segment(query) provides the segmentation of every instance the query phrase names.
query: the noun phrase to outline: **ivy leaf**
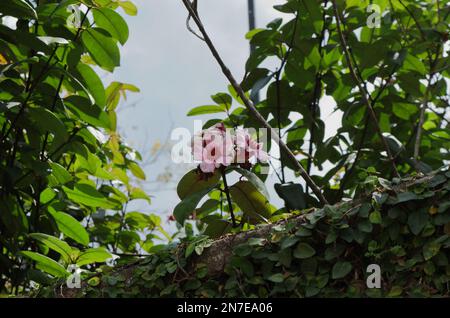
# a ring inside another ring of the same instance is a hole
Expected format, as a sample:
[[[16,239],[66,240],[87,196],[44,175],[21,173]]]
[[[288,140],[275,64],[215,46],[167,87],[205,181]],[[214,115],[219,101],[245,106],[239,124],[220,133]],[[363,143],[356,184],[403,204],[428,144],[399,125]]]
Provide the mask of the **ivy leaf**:
[[[339,279],[344,277],[348,274],[349,274],[352,269],[352,265],[350,262],[344,261],[339,261],[333,266],[332,271],[332,278],[335,279]]]
[[[301,259],[306,259],[312,257],[316,252],[314,248],[308,244],[306,243],[299,243],[293,252],[293,256],[296,258]]]
[[[429,260],[433,257],[439,253],[441,247],[439,243],[435,242],[431,242],[426,244],[423,246],[423,255],[425,260]]]
[[[408,215],[408,225],[411,231],[414,235],[418,235],[422,230],[425,226],[428,220],[428,215],[426,212],[425,214],[423,210],[415,210]]]
[[[277,274],[273,274],[267,277],[267,281],[268,280],[275,283],[282,283],[284,280],[284,276],[280,273],[275,273]]]

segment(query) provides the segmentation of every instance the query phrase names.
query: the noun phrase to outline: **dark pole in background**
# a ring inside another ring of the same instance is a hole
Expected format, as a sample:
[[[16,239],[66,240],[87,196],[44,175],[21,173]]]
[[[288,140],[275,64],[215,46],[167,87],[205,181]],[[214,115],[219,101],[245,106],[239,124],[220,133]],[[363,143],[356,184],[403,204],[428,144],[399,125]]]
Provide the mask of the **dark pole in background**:
[[[254,0],[248,0],[248,14],[249,26],[249,30],[251,30],[255,28],[255,13],[254,4]],[[250,45],[250,49],[252,53],[254,49],[253,45]]]
[[[249,26],[249,30],[251,30],[255,28],[256,27],[255,20],[255,11],[254,0],[248,0],[248,14]],[[259,92],[252,100],[255,105],[259,102]],[[253,52],[255,48],[254,45],[250,44],[250,53],[252,53]]]

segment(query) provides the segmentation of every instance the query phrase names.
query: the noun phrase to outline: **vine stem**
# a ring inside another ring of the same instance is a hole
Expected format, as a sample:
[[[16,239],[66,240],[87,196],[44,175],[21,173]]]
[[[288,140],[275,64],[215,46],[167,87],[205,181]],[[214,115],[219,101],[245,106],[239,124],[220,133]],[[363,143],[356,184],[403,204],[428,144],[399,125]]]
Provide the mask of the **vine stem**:
[[[350,72],[351,76],[356,84],[363,97],[363,100],[366,105],[370,115],[373,121],[376,128],[377,132],[386,151],[388,158],[391,163],[394,173],[396,177],[400,177],[400,176],[397,170],[395,162],[389,147],[382,133],[376,114],[370,101],[368,96],[370,96],[369,92],[365,88],[362,79],[358,78],[354,68],[346,41],[341,28],[341,22],[337,5],[336,0],[332,0],[333,8],[336,21],[336,27],[341,45],[343,49],[345,58]]]
[[[221,170],[222,177],[224,185],[224,191],[226,195],[230,212],[231,216],[232,224],[233,228],[237,226],[235,218],[233,211],[232,202],[231,200],[229,188],[227,183],[226,174],[224,167],[222,167]]]
[[[196,11],[188,0],[182,0],[182,1],[201,33],[205,42],[216,60],[220,66],[223,73],[235,90],[240,98],[241,98],[245,106],[254,117],[262,126],[270,131],[271,137],[278,144],[280,148],[292,162],[295,168],[315,194],[319,200],[323,205],[328,204],[328,202],[322,193],[320,189],[315,183],[303,167],[296,158],[294,154],[280,138],[279,134],[275,131],[254,106],[253,102],[249,99],[228,68],[225,64],[217,50],[208,35]]]

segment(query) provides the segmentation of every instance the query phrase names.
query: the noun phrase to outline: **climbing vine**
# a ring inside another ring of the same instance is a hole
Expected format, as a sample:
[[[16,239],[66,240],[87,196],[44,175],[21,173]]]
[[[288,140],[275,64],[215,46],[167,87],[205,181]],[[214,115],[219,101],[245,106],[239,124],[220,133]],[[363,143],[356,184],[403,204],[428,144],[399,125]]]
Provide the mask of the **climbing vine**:
[[[146,258],[115,269],[109,269],[88,279],[80,290],[63,288],[62,295],[58,286],[41,291],[40,296],[85,297],[330,297],[411,297],[450,296],[450,266],[448,257],[450,245],[450,170],[424,176],[390,182],[381,178],[374,180],[361,199],[303,212],[288,219],[271,225],[264,225],[251,231],[227,235],[215,241],[203,236],[166,246],[156,253]],[[382,288],[369,289],[366,284],[367,268],[371,263],[381,266]]]

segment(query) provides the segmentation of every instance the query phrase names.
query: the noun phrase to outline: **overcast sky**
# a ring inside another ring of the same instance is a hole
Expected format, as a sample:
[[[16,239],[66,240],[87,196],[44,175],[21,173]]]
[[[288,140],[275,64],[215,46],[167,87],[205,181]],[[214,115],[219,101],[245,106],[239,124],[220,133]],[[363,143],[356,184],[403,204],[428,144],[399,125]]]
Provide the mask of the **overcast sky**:
[[[158,142],[164,143],[172,128],[185,127],[193,131],[193,120],[200,117],[187,117],[186,113],[193,107],[211,103],[210,95],[227,90],[228,83],[204,43],[187,31],[185,23],[187,14],[181,0],[134,0],[140,10],[137,17],[127,17],[130,29],[130,39],[122,50],[122,64],[112,76],[106,76],[105,81],[116,80],[132,83],[140,87],[141,93],[132,96],[120,107],[119,118],[119,125],[121,133],[129,144],[139,149],[146,158],[151,151],[151,146]],[[247,0],[199,0],[199,13],[208,32],[225,62],[239,81],[244,74],[244,68],[249,52],[248,41],[244,38],[248,29]],[[190,167],[172,165],[168,153],[162,153],[153,164],[145,166],[149,181],[143,186],[154,196],[151,207],[140,204],[131,206],[131,209],[139,209],[160,214],[164,219],[172,213],[173,208],[179,201],[175,191],[175,187],[179,179]],[[263,27],[275,18],[280,17],[280,13],[273,9],[273,5],[286,2],[282,0],[256,0],[256,27]],[[172,182],[167,184],[153,181],[163,172],[172,173]],[[271,189],[271,203],[279,207],[282,202]],[[269,179],[269,185],[277,180],[273,174]]]

